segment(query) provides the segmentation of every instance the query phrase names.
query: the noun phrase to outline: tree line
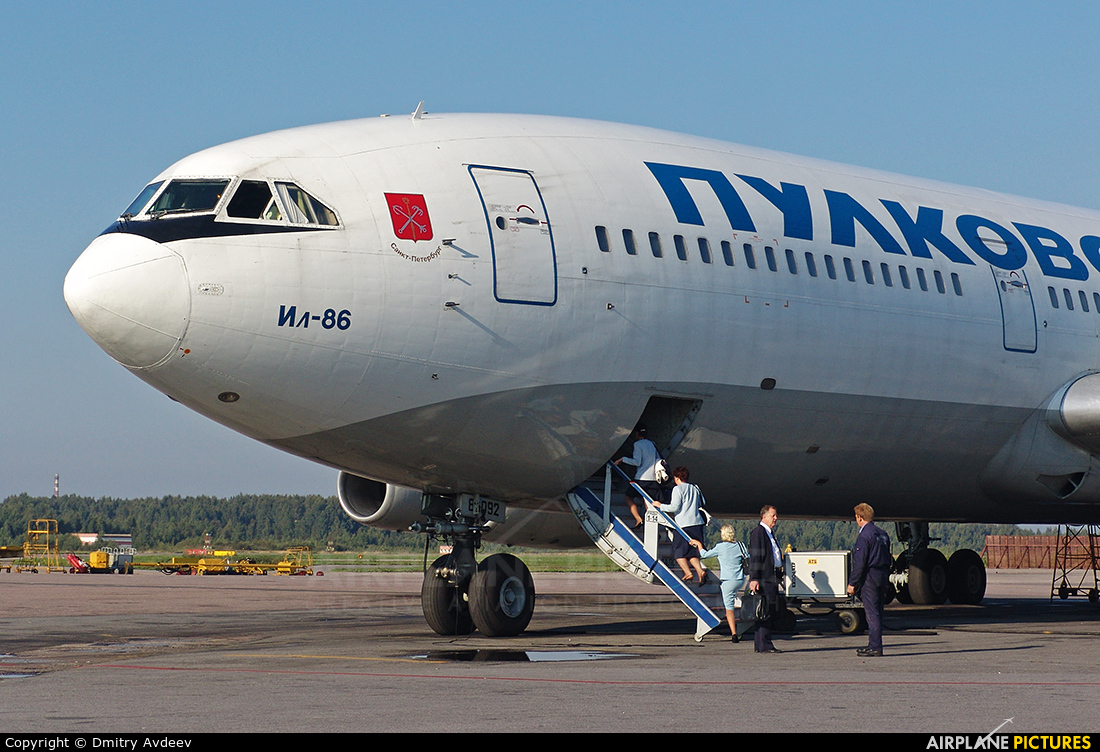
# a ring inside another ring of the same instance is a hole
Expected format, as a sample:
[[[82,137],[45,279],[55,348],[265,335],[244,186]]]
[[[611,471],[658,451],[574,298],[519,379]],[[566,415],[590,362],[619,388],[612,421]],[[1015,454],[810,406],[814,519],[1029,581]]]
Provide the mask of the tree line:
[[[206,496],[170,496],[132,499],[94,498],[71,495],[56,497],[36,497],[23,494],[7,497],[0,505],[0,545],[19,545],[25,540],[28,520],[44,518],[57,520],[62,550],[78,550],[82,546],[74,533],[129,534],[138,550],[176,550],[201,547],[207,534],[216,548],[280,549],[301,544],[320,550],[331,542],[337,550],[358,550],[373,548],[418,550],[423,548],[423,538],[411,533],[398,533],[362,526],[347,517],[334,496],[241,495],[225,498]]]
[[[360,525],[347,517],[333,496],[239,495],[228,498],[201,496],[125,499],[76,496],[36,497],[21,493],[0,501],[0,545],[22,545],[30,519],[57,519],[62,551],[82,548],[74,533],[130,534],[138,550],[178,550],[201,547],[207,534],[217,548],[275,549],[306,544],[316,550],[331,544],[338,550],[386,549],[423,551],[424,539],[417,534],[385,531]],[[839,550],[851,548],[858,531],[853,521],[794,520],[782,518],[775,532],[781,546],[791,545],[794,550]],[[948,554],[961,547],[981,551],[986,535],[1024,535],[1032,532],[1012,525],[991,525],[945,523],[931,525],[931,537],[942,539],[933,545]],[[731,519],[740,540],[746,541],[757,520]],[[708,545],[718,542],[720,519],[707,529]],[[895,553],[899,550],[892,523],[882,525],[895,541]]]

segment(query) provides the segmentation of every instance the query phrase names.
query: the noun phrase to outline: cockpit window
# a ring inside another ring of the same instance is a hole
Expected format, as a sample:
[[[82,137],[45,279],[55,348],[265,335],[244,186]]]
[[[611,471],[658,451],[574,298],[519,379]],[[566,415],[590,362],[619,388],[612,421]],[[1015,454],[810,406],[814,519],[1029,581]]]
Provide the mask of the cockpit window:
[[[212,211],[217,205],[230,181],[226,180],[212,180],[191,179],[187,180],[173,180],[150,207],[147,213],[157,216],[167,213],[175,213]]]
[[[157,181],[146,186],[121,216],[128,219],[139,213],[143,209],[163,183],[163,181]]]
[[[295,224],[315,224],[331,226],[335,226],[339,224],[335,214],[326,206],[296,185],[292,183],[276,182],[276,188],[288,214],[288,220]]]
[[[241,182],[226,209],[227,216],[237,218],[277,220],[281,218],[281,214],[273,197],[271,189],[266,181],[256,181],[246,180]]]

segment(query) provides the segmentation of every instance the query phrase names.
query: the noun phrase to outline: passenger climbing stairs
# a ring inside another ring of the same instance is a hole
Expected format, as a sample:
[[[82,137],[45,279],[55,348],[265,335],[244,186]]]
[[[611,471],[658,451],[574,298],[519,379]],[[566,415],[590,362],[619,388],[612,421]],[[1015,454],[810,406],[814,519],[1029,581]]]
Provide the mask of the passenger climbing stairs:
[[[672,535],[687,536],[666,513],[652,505],[653,500],[616,465],[608,463],[605,469],[602,489],[598,489],[598,481],[591,481],[576,488],[567,495],[570,507],[585,531],[600,550],[623,570],[646,582],[666,586],[697,618],[695,640],[699,641],[722,622],[713,609],[723,609],[718,580],[713,574],[707,578],[707,584],[700,586],[687,583],[661,559],[661,550],[667,537],[665,530],[670,530]],[[613,480],[616,474],[633,487],[637,497],[645,500],[646,508],[643,539],[639,540],[629,525],[613,513],[611,505]]]

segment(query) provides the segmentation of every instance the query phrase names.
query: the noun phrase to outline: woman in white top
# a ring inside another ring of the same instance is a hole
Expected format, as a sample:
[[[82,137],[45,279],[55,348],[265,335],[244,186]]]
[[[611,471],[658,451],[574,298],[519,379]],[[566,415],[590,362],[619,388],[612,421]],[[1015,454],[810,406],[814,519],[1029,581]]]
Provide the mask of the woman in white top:
[[[659,454],[654,443],[647,438],[647,427],[643,424],[638,424],[634,432],[633,457],[622,457],[614,462],[617,466],[623,463],[636,466],[635,481],[639,487],[653,499],[657,499],[660,492],[660,485],[657,481],[656,466],[659,459]],[[625,497],[630,511],[635,520],[635,529],[640,529],[643,525],[643,519],[640,513],[636,501],[638,495],[632,486],[628,486]]]

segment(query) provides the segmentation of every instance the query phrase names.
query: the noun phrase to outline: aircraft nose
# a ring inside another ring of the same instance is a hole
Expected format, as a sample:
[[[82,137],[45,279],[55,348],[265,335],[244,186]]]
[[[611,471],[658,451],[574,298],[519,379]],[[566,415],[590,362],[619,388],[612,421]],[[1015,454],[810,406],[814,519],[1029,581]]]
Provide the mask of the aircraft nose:
[[[186,330],[190,313],[190,297],[186,269],[181,257],[165,246],[141,236],[125,233],[107,233],[96,238],[85,250],[69,270],[64,283],[64,297],[73,316],[88,335],[112,357],[124,366],[139,369],[157,366],[176,350]]]

